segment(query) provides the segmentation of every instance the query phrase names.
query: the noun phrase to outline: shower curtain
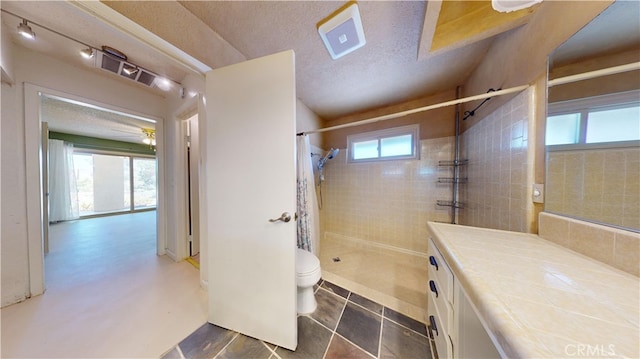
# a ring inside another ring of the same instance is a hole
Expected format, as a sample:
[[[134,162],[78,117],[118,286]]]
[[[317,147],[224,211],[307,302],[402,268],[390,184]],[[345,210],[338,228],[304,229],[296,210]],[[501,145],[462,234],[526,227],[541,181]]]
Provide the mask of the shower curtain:
[[[55,222],[76,219],[79,217],[79,213],[76,181],[73,160],[73,144],[57,140],[49,140],[49,222]]]
[[[318,257],[319,255],[319,235],[320,231],[319,226],[319,217],[317,203],[309,137],[308,135],[297,136],[297,212],[298,216],[297,223],[297,244],[299,248],[309,251]]]

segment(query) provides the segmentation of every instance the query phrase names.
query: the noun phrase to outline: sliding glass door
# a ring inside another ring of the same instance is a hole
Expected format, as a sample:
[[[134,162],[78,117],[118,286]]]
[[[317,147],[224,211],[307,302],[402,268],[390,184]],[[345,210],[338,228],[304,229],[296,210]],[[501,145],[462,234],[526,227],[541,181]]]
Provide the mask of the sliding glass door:
[[[121,155],[97,153],[80,150],[74,152],[74,163],[76,175],[80,217],[148,209],[156,208],[156,158],[148,158],[131,155]]]
[[[134,209],[139,210],[139,209],[156,208],[156,160],[149,158],[133,158],[133,197]]]

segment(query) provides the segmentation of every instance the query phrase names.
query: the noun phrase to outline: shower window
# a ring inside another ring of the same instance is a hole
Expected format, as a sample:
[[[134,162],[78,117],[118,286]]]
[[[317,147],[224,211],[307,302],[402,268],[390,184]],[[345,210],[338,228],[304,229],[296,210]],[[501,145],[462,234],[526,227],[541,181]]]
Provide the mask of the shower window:
[[[408,159],[416,159],[419,157],[418,144],[419,125],[412,125],[371,132],[348,136],[347,140],[348,144],[348,162],[361,162],[387,160]]]

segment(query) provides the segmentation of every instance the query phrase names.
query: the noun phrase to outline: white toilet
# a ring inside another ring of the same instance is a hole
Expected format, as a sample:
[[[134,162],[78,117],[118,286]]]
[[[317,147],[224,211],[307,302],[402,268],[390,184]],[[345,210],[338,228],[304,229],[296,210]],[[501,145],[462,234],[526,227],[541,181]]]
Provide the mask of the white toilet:
[[[314,312],[317,306],[317,303],[314,294],[313,286],[320,280],[321,276],[320,260],[312,253],[298,248],[296,252],[296,270],[297,292],[297,312],[300,314],[308,314]]]

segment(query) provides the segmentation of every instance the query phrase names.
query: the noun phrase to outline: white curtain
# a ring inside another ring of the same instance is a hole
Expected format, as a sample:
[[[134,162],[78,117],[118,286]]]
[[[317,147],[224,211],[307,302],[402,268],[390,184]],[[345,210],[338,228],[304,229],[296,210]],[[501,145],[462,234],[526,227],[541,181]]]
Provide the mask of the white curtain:
[[[314,255],[319,256],[320,248],[320,242],[319,237],[320,233],[319,224],[319,218],[316,195],[309,137],[307,134],[302,136],[297,136],[297,212],[298,216],[297,225],[297,242],[298,248],[304,249],[313,253]]]
[[[76,219],[79,217],[77,190],[73,159],[73,144],[64,142],[60,140],[49,140],[49,222],[55,222]]]

